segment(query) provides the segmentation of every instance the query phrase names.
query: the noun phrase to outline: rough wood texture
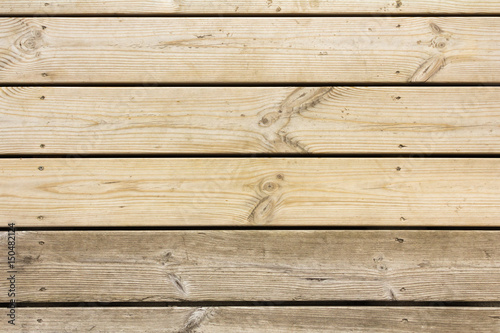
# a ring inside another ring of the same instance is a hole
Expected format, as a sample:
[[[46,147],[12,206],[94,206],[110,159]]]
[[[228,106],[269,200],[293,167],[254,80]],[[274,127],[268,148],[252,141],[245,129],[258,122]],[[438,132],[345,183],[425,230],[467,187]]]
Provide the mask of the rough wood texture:
[[[344,159],[298,158],[205,158],[128,159],[114,158],[109,159],[13,159],[0,161],[0,219],[17,222],[18,226],[136,226],[295,225],[309,226],[316,225],[466,226],[500,226],[500,159],[466,159],[348,158]]]
[[[337,300],[412,301],[498,301],[500,294],[500,231],[371,231],[367,230],[335,231],[321,230],[317,231],[283,230],[261,231],[252,230],[230,231],[162,231],[17,231],[17,302],[99,302],[266,301],[322,301]],[[5,232],[0,235],[0,246],[7,249]],[[7,287],[8,279],[1,278],[2,291]],[[0,297],[1,302],[6,302],[7,292],[1,292]]]
[[[49,333],[70,332],[136,332],[156,333],[203,332],[207,333],[260,332],[272,333],[293,332],[347,332],[382,333],[438,333],[481,332],[488,333],[500,331],[500,308],[442,307],[436,308],[414,307],[397,308],[393,307],[207,307],[191,308],[187,307],[155,308],[18,308],[19,322],[15,328],[6,326],[5,320],[0,322],[0,328],[4,327],[9,332],[45,332]]]
[[[25,83],[121,83],[125,82],[146,83],[238,83],[281,82],[285,83],[310,82],[332,83],[339,82],[500,82],[500,17],[395,17],[369,18],[365,17],[301,18],[196,18],[0,18],[0,83],[8,84]]]
[[[447,0],[443,1],[427,0],[275,0],[233,0],[229,1],[215,0],[211,1],[201,0],[112,0],[106,1],[66,0],[2,0],[1,14],[20,15],[36,14],[40,15],[63,14],[263,14],[284,14],[288,13],[301,14],[424,14],[432,13],[439,14],[499,14],[500,10],[497,0],[485,0],[474,2],[467,0]]]
[[[500,87],[324,87],[302,88],[291,87],[139,88],[9,87],[0,88],[0,154],[11,154],[194,153],[473,153],[500,153]]]

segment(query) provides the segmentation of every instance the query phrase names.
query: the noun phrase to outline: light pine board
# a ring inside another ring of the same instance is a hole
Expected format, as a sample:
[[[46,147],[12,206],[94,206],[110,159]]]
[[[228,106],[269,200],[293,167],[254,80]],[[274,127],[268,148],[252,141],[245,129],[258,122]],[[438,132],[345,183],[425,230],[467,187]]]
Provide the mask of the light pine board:
[[[271,0],[237,0],[227,1],[217,0],[213,1],[197,0],[113,0],[109,1],[63,0],[2,0],[2,6],[0,13],[4,15],[13,14],[21,15],[32,14],[46,15],[57,14],[223,14],[284,14],[288,13],[299,14],[439,14],[499,14],[500,10],[497,0],[487,0],[475,2],[467,0],[447,0],[443,1],[423,0]]]
[[[500,87],[230,87],[136,88],[20,87],[0,87],[0,154],[54,154],[213,153],[295,153],[299,154],[322,153],[500,153]]]
[[[30,18],[0,18],[0,84],[29,83],[145,83],[149,84],[162,83],[303,83],[367,82],[378,83],[437,82],[445,83],[466,82],[498,83],[500,76],[500,17],[351,17],[273,18]]]
[[[462,158],[424,159],[416,158],[162,158],[137,159],[133,158],[77,159],[0,159],[0,220],[17,222],[19,227],[92,226],[218,226],[284,225],[305,226],[321,225],[364,226],[498,226],[500,219],[500,159]]]
[[[433,333],[481,332],[488,333],[500,331],[500,309],[492,307],[484,308],[458,307],[407,307],[403,308],[391,307],[295,307],[256,306],[252,307],[158,307],[146,308],[142,307],[108,308],[17,308],[18,317],[16,327],[8,326],[5,320],[0,321],[0,327],[11,332],[45,332],[49,333],[76,332],[127,332],[164,333],[197,332],[213,333],[254,332],[276,333],[289,332],[352,332],[377,333]],[[0,312],[4,313],[6,309],[2,308]]]
[[[17,302],[153,302],[222,301],[276,302],[283,301],[457,301],[461,302],[498,301],[500,294],[500,231],[410,231],[396,230],[374,231],[366,230],[336,231],[320,230],[316,231],[282,230],[260,231],[255,230],[131,231],[101,231],[18,231],[16,241],[17,255],[16,296]],[[7,302],[7,279],[0,279],[0,301]],[[7,249],[5,231],[0,236],[0,246]],[[3,270],[0,277],[8,273]]]

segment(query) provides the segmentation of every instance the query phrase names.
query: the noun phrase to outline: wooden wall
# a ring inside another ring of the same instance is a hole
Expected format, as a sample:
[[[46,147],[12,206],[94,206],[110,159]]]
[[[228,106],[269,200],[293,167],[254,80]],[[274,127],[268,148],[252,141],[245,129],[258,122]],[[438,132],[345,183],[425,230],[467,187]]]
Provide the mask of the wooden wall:
[[[500,1],[432,0],[95,0],[2,0],[0,4],[0,222],[0,332],[440,332],[500,332]]]

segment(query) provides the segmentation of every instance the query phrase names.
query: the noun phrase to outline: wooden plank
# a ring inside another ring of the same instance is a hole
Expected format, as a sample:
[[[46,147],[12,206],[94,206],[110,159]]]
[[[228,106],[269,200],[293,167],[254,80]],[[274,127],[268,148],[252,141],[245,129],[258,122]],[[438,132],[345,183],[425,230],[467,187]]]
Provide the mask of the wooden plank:
[[[179,14],[307,14],[444,14],[499,14],[500,10],[497,0],[486,0],[475,3],[467,0],[448,0],[444,1],[418,0],[405,1],[401,0],[270,0],[263,1],[251,0],[236,0],[228,1],[216,0],[212,1],[196,0],[169,0],[165,1],[151,0],[119,0],[105,1],[67,0],[2,0],[1,15],[32,15],[77,14]]]
[[[123,88],[34,87],[0,87],[1,154],[80,154],[189,153],[399,153],[500,153],[500,87],[316,87],[308,88],[286,87],[245,87]]]
[[[358,230],[323,230],[313,231],[287,230],[145,231],[18,231],[16,235],[17,262],[16,269],[16,302],[134,302],[241,301],[255,302],[292,301],[456,301],[464,302],[498,301],[500,294],[500,231],[422,231],[386,230],[380,231]],[[7,303],[7,279],[2,277],[0,300]],[[0,237],[1,247],[7,249],[5,231]]]
[[[240,332],[351,332],[384,333],[420,332],[425,333],[434,332],[438,333],[479,332],[489,333],[500,331],[500,309],[494,307],[482,308],[460,307],[296,307],[257,307],[200,307],[196,308],[182,307],[148,307],[60,308],[20,308],[16,310],[18,316],[16,327],[8,327],[5,320],[0,321],[0,326],[12,333],[25,332],[113,332],[119,327],[120,332],[174,333],[192,331],[209,333]]]
[[[444,226],[498,226],[500,219],[500,159],[462,158],[427,159],[385,158],[345,158],[341,159],[301,158],[187,158],[159,159],[114,158],[110,159],[20,159],[0,160],[0,220],[17,222],[19,227],[92,226],[202,226],[283,225]]]
[[[373,82],[377,83],[434,82],[444,83],[465,82],[499,83],[500,73],[500,17],[368,17],[260,18],[32,18],[0,18],[0,84],[29,83],[167,83],[295,83],[299,82],[340,83]]]

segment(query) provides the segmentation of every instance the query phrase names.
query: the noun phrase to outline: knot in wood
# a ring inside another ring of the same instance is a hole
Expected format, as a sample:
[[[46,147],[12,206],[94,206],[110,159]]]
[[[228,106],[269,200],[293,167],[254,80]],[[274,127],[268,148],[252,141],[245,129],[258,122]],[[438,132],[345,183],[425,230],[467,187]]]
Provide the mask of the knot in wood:
[[[248,222],[256,224],[264,224],[269,223],[272,217],[274,210],[275,205],[275,201],[272,197],[268,196],[263,198],[257,203],[255,207],[251,212],[248,218]]]
[[[280,185],[274,182],[268,181],[270,182],[265,182],[262,186],[262,191],[269,193],[275,192],[278,188],[279,190]]]
[[[43,44],[42,32],[39,30],[33,30],[24,35],[20,37],[16,43],[18,48],[21,52],[30,54],[41,48]]]
[[[270,112],[263,116],[259,122],[259,126],[264,127],[268,127],[275,123],[281,116],[282,115],[278,112]]]

